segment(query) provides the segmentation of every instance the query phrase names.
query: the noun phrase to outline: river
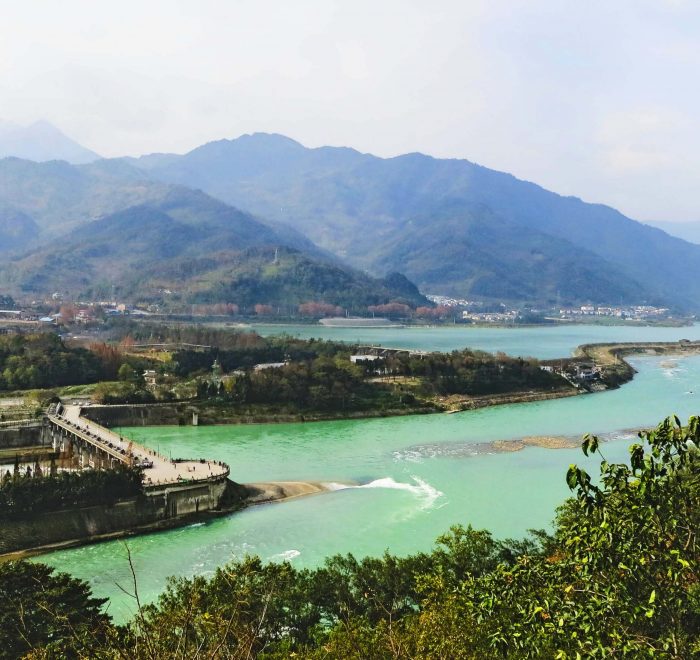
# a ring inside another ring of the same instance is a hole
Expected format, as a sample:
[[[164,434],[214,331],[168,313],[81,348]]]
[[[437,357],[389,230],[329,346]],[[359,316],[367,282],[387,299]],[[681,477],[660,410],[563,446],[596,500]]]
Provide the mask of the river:
[[[640,373],[619,390],[558,400],[495,407],[466,413],[297,424],[203,427],[159,427],[124,429],[126,435],[174,456],[211,458],[228,462],[234,479],[241,482],[276,480],[316,480],[336,484],[335,491],[283,503],[263,505],[205,523],[128,539],[142,597],[151,600],[163,589],[168,575],[208,574],[231,559],[254,553],[266,560],[290,559],[296,566],[316,566],[332,553],[378,554],[387,550],[402,554],[430,548],[436,537],[457,522],[491,530],[498,537],[521,536],[530,528],[549,527],[557,505],[569,494],[563,478],[569,463],[576,462],[596,472],[595,460],[585,459],[579,449],[546,449],[532,446],[516,452],[496,452],[487,442],[533,436],[579,436],[587,431],[604,435],[603,451],[608,460],[625,460],[636,427],[653,424],[672,412],[684,417],[700,411],[700,355],[681,358],[641,356],[630,360]],[[568,355],[578,344],[595,341],[671,341],[681,338],[700,339],[700,326],[677,328],[576,326],[514,329],[458,328],[355,329],[287,327],[291,334],[432,350],[449,350],[464,346],[546,358]],[[115,541],[55,552],[38,559],[89,581],[97,595],[112,598],[111,613],[120,621],[133,612],[134,604],[116,585],[130,588],[131,579],[123,542]]]

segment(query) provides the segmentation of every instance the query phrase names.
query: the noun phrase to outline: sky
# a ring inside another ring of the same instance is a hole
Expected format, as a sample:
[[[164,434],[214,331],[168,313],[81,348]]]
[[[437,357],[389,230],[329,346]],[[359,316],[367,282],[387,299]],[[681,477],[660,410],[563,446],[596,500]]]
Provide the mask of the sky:
[[[77,141],[107,157],[155,152],[185,152],[205,142],[256,131],[283,133],[309,146],[348,146],[385,157],[417,150],[438,157],[462,158],[536,182],[556,192],[610,205],[639,220],[700,221],[700,84],[700,2],[696,0],[299,0],[123,0],[108,2],[73,0],[0,0],[0,119],[26,124],[45,118]]]

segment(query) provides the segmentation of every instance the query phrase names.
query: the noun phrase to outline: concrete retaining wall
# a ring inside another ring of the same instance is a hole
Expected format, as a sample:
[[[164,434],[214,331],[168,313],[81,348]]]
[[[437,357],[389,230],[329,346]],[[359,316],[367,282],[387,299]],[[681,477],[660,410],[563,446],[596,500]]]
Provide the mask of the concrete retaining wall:
[[[8,449],[35,446],[43,444],[42,439],[42,423],[38,422],[30,426],[23,426],[16,428],[0,428],[0,449]]]
[[[193,413],[197,409],[182,403],[167,404],[120,405],[110,406],[95,405],[83,408],[82,413],[84,417],[109,428],[120,426],[145,426],[168,425],[191,425],[193,421]]]
[[[195,484],[185,484],[157,487],[148,490],[146,496],[121,501],[111,506],[98,506],[44,513],[19,520],[0,520],[0,554],[36,549],[45,546],[70,542],[85,543],[103,535],[126,533],[149,527],[154,529],[172,527],[188,521],[200,514],[215,511],[223,505],[233,508],[242,501],[239,486],[223,479]]]
[[[189,485],[175,485],[151,487],[147,491],[148,495],[147,499],[156,501],[164,516],[174,517],[218,509],[227,488],[227,479],[213,480]]]

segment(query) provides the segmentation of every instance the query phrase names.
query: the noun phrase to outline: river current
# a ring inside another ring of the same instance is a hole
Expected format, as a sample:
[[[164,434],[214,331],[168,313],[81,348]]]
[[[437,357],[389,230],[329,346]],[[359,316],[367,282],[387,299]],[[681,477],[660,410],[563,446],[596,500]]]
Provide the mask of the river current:
[[[497,451],[492,442],[532,436],[578,437],[587,432],[599,433],[606,441],[601,448],[608,460],[625,460],[636,428],[652,425],[673,412],[684,418],[700,411],[700,355],[681,358],[640,356],[630,360],[639,372],[633,381],[614,391],[556,400],[496,407],[462,413],[300,424],[200,427],[159,427],[123,429],[124,434],[173,456],[210,458],[228,462],[234,481],[309,480],[329,483],[334,491],[282,503],[255,506],[230,516],[169,531],[128,539],[142,599],[151,600],[164,588],[168,575],[208,574],[230,560],[256,553],[266,560],[290,560],[296,566],[318,566],[330,554],[352,552],[358,555],[378,555],[386,550],[401,554],[430,549],[436,537],[457,523],[491,530],[498,537],[520,537],[530,528],[550,527],[556,508],[569,494],[563,477],[569,464],[575,462],[596,473],[595,459],[585,459],[579,448],[553,449],[529,446],[519,451]],[[288,326],[283,329],[290,334],[428,350],[451,350],[464,347],[546,358],[569,355],[578,344],[605,341],[673,341],[681,338],[700,339],[700,325],[682,328],[575,326],[536,328],[426,328],[352,329]],[[111,597],[110,611],[119,622],[134,612],[135,604],[118,586],[131,589],[131,577],[123,541],[115,541],[55,552],[38,559],[89,581],[96,595]],[[281,329],[261,326],[264,335]]]

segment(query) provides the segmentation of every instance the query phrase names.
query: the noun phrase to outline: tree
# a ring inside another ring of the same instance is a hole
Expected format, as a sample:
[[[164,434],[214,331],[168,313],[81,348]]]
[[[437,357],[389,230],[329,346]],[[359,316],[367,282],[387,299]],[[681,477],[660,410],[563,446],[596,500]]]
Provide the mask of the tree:
[[[319,302],[308,302],[299,305],[298,310],[299,314],[304,317],[318,318],[326,316],[341,316],[344,310],[340,307],[335,305]]]
[[[545,552],[526,554],[512,568],[504,565],[478,579],[467,578],[456,593],[446,587],[439,576],[428,580],[427,598],[412,634],[419,636],[421,647],[435,654],[444,647],[475,649],[487,656],[528,658],[629,657],[691,658],[700,655],[700,460],[697,448],[700,444],[700,418],[694,416],[684,428],[676,417],[665,420],[654,431],[639,433],[641,442],[630,447],[630,465],[606,463],[597,437],[585,437],[582,451],[601,455],[600,482],[597,486],[585,471],[572,464],[566,478],[575,495],[560,509],[553,541]],[[461,626],[439,627],[435,622],[455,621],[456,616]],[[462,637],[466,630],[472,630],[466,643]]]
[[[119,380],[126,381],[133,381],[135,377],[135,371],[129,364],[125,363],[119,367],[117,375]]]
[[[255,314],[261,316],[270,316],[274,314],[274,309],[271,305],[258,303],[254,307]]]
[[[64,658],[87,657],[90,649],[102,644],[109,629],[110,618],[102,611],[106,600],[92,597],[87,584],[64,573],[57,573],[48,566],[23,561],[0,563],[0,658],[19,658],[37,648],[43,648],[47,657]]]
[[[65,304],[60,307],[59,311],[60,315],[60,323],[64,325],[69,325],[74,323],[77,312],[77,308],[71,304]]]

